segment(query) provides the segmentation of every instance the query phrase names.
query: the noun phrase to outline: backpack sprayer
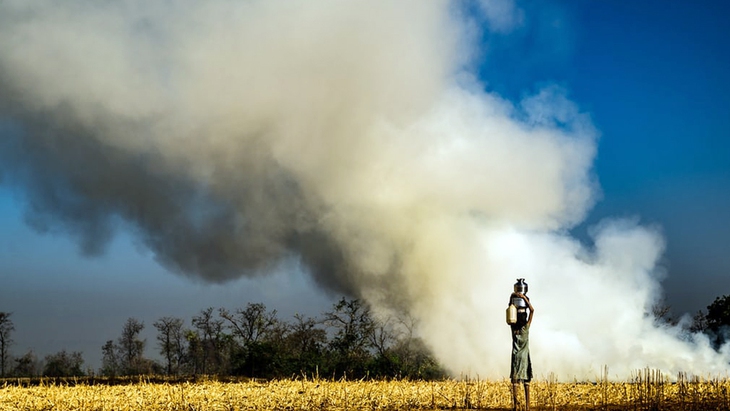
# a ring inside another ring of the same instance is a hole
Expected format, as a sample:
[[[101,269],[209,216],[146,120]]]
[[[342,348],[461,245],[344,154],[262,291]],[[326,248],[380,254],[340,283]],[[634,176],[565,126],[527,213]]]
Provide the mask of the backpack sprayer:
[[[506,321],[508,325],[512,325],[517,323],[518,312],[524,313],[527,309],[527,303],[523,298],[512,296],[508,307],[506,311]],[[524,278],[519,278],[514,285],[514,292],[517,293],[526,294],[528,290],[528,284],[526,283]]]

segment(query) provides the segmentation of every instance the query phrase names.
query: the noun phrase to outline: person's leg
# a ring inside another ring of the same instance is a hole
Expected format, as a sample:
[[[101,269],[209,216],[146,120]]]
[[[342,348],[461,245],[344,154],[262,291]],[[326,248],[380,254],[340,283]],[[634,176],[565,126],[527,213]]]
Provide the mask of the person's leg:
[[[530,405],[530,393],[529,395],[530,389],[530,384],[528,381],[524,382],[525,402],[525,411],[529,411]]]
[[[513,381],[512,384],[512,389],[513,407],[513,411],[517,411],[519,402],[518,398],[518,394],[519,384],[517,381]]]

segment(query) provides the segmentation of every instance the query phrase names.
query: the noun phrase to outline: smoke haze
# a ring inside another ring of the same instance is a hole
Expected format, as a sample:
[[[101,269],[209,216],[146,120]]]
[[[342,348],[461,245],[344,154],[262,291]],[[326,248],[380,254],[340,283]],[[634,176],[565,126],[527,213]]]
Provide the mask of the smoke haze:
[[[531,342],[537,374],[553,372],[562,377],[595,377],[606,364],[613,375],[624,376],[647,365],[671,372],[720,372],[729,356],[716,354],[702,336],[683,336],[678,328],[658,327],[647,313],[661,295],[659,261],[664,247],[659,231],[628,221],[608,221],[595,228],[593,246],[587,247],[566,234],[595,203],[598,189],[591,172],[597,136],[589,117],[553,85],[515,104],[485,90],[469,71],[477,37],[472,22],[456,3],[429,1],[308,2],[300,1],[181,1],[173,7],[144,1],[55,3],[11,0],[0,4],[0,115],[18,128],[1,140],[2,179],[23,187],[28,197],[28,222],[39,230],[63,231],[76,238],[85,254],[99,254],[118,228],[131,229],[164,267],[201,281],[223,282],[242,276],[266,275],[282,259],[299,259],[322,288],[366,299],[380,310],[405,309],[419,321],[419,333],[451,372],[498,378],[509,374],[509,334],[503,314],[515,277],[526,277],[537,312]],[[505,32],[521,22],[519,10],[509,1],[479,4],[493,31]]]

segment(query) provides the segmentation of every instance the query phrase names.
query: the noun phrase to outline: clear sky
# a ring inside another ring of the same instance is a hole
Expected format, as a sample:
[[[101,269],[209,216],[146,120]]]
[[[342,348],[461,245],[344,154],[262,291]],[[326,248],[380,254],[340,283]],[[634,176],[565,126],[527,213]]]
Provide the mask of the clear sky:
[[[667,302],[676,314],[693,313],[706,307],[715,297],[730,293],[730,55],[729,3],[724,1],[540,1],[516,2],[521,18],[509,31],[483,34],[483,46],[474,71],[487,90],[515,102],[546,84],[558,84],[583,111],[588,112],[600,136],[593,170],[602,194],[585,221],[574,229],[574,234],[588,242],[590,227],[607,217],[630,217],[661,228],[667,247],[662,263],[667,275],[662,282]],[[41,356],[63,349],[83,352],[88,364],[98,368],[101,347],[106,340],[117,338],[126,317],[136,317],[145,321],[149,356],[155,351],[152,322],[163,316],[176,316],[188,319],[206,307],[242,308],[248,302],[263,302],[286,318],[299,311],[314,316],[328,309],[338,296],[323,292],[295,263],[281,263],[273,276],[237,280],[222,284],[208,284],[164,270],[131,230],[120,229],[104,254],[89,257],[82,255],[72,236],[58,231],[41,232],[26,224],[25,211],[33,206],[24,186],[3,178],[0,182],[0,310],[13,312],[15,326],[13,354],[20,354],[31,348]],[[0,119],[0,139],[17,134],[12,118]]]

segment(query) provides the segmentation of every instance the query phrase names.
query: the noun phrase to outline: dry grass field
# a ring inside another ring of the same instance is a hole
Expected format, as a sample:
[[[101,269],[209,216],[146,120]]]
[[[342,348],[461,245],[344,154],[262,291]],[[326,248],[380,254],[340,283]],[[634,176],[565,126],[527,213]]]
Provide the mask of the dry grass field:
[[[6,380],[0,387],[0,410],[53,411],[202,410],[390,410],[482,409],[494,410],[511,408],[510,385],[508,381],[458,380],[434,381],[342,381],[302,379],[265,381],[225,382],[210,380],[200,380],[193,382],[167,382],[142,378],[132,380],[117,380],[115,385],[103,380],[85,381],[20,381]],[[542,410],[729,410],[728,392],[730,380],[690,378],[681,375],[671,381],[658,373],[650,371],[640,371],[628,382],[565,383],[549,378],[532,382],[531,409]]]

